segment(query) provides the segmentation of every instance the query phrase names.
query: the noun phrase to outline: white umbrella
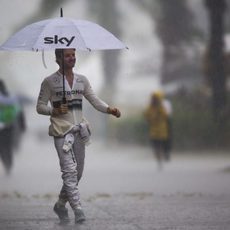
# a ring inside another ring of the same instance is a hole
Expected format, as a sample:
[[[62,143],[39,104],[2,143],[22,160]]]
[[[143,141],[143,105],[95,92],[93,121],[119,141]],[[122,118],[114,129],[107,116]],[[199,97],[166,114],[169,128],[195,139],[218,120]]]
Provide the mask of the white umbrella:
[[[39,21],[28,25],[13,35],[4,43],[0,46],[0,50],[7,50],[11,51],[24,50],[39,51],[59,49],[74,48],[77,50],[87,51],[96,50],[102,50],[123,49],[128,47],[123,43],[110,32],[104,28],[97,24],[89,21],[83,20],[78,20],[70,18],[63,17],[61,8],[61,17]],[[65,92],[64,81],[64,71],[63,74],[63,92]],[[65,96],[63,96],[63,101],[65,101]]]
[[[127,48],[124,43],[123,43],[107,30],[95,23],[84,20],[76,20],[71,18],[61,17],[39,21],[35,23],[28,25],[13,35],[4,43],[0,46],[0,50],[31,50],[35,51],[44,50],[52,50],[58,48],[64,49],[67,48],[74,48],[77,50],[81,50],[85,51],[96,50],[122,49]]]

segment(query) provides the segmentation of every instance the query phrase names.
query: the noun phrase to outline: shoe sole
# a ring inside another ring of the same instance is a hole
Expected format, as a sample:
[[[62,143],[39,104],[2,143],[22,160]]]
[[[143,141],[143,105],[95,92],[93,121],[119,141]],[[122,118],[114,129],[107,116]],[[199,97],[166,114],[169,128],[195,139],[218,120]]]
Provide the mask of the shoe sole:
[[[77,220],[75,220],[75,224],[80,224],[84,222],[85,222],[86,219],[83,217],[81,218],[80,218]]]

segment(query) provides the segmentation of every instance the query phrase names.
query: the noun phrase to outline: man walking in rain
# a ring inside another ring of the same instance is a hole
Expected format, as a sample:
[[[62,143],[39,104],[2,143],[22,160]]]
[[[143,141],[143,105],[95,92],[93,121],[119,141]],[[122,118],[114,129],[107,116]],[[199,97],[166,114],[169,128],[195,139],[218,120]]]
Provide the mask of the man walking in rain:
[[[59,159],[63,182],[58,201],[54,204],[54,211],[58,216],[61,223],[69,223],[68,209],[65,206],[68,201],[75,214],[75,223],[80,223],[85,220],[85,216],[81,206],[80,196],[78,186],[80,180],[83,172],[85,155],[85,145],[89,140],[90,133],[87,121],[83,118],[82,111],[82,102],[83,96],[92,104],[94,108],[103,113],[111,114],[117,117],[120,117],[120,111],[116,108],[112,108],[96,96],[92,89],[88,80],[85,76],[80,75],[73,72],[76,60],[75,53],[75,49],[56,49],[55,51],[56,61],[59,66],[59,70],[43,80],[37,102],[37,113],[50,116],[49,135],[54,137],[54,143]],[[64,90],[63,90],[63,83],[64,81]],[[63,81],[63,74],[65,76]]]

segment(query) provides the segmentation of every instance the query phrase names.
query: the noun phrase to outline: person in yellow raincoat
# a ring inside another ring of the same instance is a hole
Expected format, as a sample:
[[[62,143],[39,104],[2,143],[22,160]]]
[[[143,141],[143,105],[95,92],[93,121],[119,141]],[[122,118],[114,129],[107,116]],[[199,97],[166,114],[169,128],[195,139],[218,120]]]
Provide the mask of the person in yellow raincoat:
[[[150,103],[147,109],[145,110],[144,115],[149,125],[149,133],[151,144],[153,148],[159,167],[160,169],[162,166],[163,160],[169,161],[170,159],[171,141],[171,115],[172,111],[170,102],[164,99],[163,93],[159,91],[152,93]]]

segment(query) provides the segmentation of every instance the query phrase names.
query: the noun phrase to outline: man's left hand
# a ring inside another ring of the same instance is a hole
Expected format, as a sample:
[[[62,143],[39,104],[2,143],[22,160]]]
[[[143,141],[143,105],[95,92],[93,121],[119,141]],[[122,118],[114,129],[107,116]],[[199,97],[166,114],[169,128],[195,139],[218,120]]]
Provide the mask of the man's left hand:
[[[117,117],[118,119],[121,115],[121,112],[116,108],[112,108],[108,107],[107,112],[107,113]]]

